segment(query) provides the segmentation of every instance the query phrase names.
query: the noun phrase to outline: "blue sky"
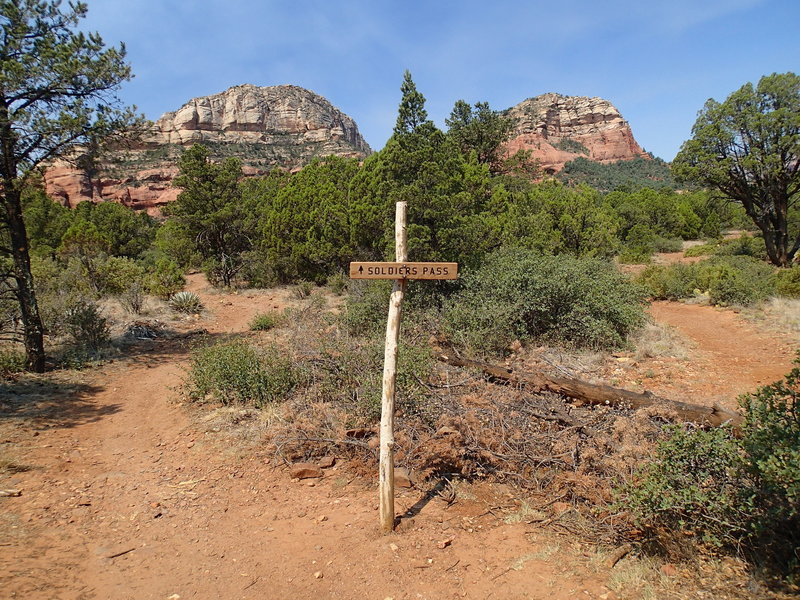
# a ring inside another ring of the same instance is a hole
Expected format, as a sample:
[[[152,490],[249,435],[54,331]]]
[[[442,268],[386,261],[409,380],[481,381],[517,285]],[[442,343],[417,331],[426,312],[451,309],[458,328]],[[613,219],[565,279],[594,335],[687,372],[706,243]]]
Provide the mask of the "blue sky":
[[[125,42],[135,78],[121,89],[121,97],[153,120],[195,97],[217,93],[244,82],[259,85],[296,84],[322,95],[354,119],[373,150],[380,149],[393,131],[404,68],[410,70],[419,90],[426,96],[429,115],[441,128],[456,100],[488,101],[494,109],[505,109],[527,98],[547,92],[602,97],[612,102],[630,123],[637,141],[647,150],[670,161],[690,134],[697,112],[709,97],[721,100],[744,83],[773,72],[800,71],[800,0],[657,0],[475,1],[293,0],[88,0],[89,14],[80,29],[98,31],[109,45]]]

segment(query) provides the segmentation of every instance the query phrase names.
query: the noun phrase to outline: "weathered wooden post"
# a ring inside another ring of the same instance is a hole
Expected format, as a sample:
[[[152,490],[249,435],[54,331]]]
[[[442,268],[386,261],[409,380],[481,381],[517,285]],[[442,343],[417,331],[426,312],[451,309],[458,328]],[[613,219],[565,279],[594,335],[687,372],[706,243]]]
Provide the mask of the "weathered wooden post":
[[[390,299],[386,331],[384,365],[382,386],[380,437],[379,472],[379,497],[381,530],[385,533],[392,532],[394,525],[394,414],[398,347],[402,306],[406,285],[406,279],[395,279]],[[407,243],[406,202],[397,202],[395,221],[395,253],[397,262],[407,262]]]
[[[397,362],[402,305],[407,279],[457,279],[457,263],[417,263],[407,262],[407,239],[406,202],[396,202],[395,230],[396,262],[392,263],[374,262],[350,262],[350,277],[354,279],[395,279],[390,300],[386,334],[381,407],[380,441],[379,490],[380,522],[382,531],[387,534],[393,530],[395,518],[394,507],[394,415]]]

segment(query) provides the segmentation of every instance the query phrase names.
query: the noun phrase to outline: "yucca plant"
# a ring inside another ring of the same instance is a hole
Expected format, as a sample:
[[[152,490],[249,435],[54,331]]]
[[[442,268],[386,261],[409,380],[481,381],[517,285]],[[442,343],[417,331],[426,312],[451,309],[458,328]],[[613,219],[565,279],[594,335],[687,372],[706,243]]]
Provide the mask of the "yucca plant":
[[[175,311],[188,314],[199,312],[204,308],[199,296],[195,293],[186,291],[181,291],[172,295],[169,301],[170,307]]]

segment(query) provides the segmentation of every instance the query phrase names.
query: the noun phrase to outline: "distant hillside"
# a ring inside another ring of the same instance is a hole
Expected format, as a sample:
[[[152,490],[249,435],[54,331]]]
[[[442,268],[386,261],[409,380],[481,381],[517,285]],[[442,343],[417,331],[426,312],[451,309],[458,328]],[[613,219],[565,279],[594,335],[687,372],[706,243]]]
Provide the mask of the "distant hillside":
[[[155,123],[151,132],[134,148],[110,153],[90,169],[63,161],[55,165],[44,174],[47,193],[71,207],[84,200],[109,200],[153,212],[160,206],[175,199],[179,191],[170,184],[177,173],[175,165],[182,148],[200,142],[208,146],[214,158],[236,156],[241,159],[248,174],[265,173],[276,167],[292,170],[300,169],[316,157],[335,155],[362,159],[373,152],[361,135],[354,120],[337,109],[326,99],[306,89],[290,85],[267,87],[239,85],[218,94],[192,99],[177,111],[166,113]]]
[[[587,184],[595,188],[606,192],[621,188],[634,189],[645,187],[676,189],[686,186],[678,186],[670,170],[668,163],[658,158],[653,159],[638,157],[634,159],[609,163],[601,163],[580,157],[565,164],[563,169],[555,176],[560,180],[572,185]]]

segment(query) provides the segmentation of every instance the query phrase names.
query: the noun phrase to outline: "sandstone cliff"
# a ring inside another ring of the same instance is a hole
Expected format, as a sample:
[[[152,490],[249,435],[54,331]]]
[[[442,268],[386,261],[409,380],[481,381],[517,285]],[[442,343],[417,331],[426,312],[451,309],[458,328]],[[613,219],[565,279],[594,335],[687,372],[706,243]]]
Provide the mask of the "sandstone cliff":
[[[635,140],[628,124],[614,106],[609,102],[600,98],[578,97],[549,93],[525,100],[504,112],[517,122],[506,148],[509,154],[522,150],[531,150],[533,158],[539,161],[541,168],[548,173],[554,173],[561,170],[565,163],[582,156],[598,162],[611,162],[648,156]]]
[[[179,191],[170,184],[177,173],[175,165],[182,148],[199,142],[208,145],[214,157],[236,156],[242,159],[246,175],[263,174],[276,167],[296,171],[316,157],[335,155],[362,159],[372,152],[362,137],[354,121],[322,97],[306,89],[290,85],[267,87],[240,85],[219,94],[193,99],[178,110],[164,114],[136,147],[107,154],[91,173],[69,161],[58,161],[44,175],[47,193],[70,207],[81,201],[115,201],[154,213],[163,205],[175,199]]]

